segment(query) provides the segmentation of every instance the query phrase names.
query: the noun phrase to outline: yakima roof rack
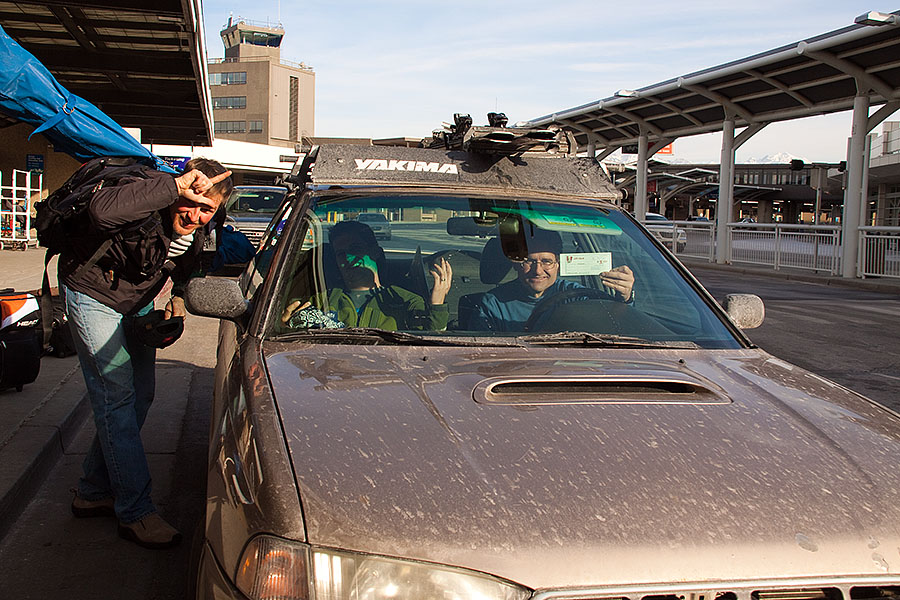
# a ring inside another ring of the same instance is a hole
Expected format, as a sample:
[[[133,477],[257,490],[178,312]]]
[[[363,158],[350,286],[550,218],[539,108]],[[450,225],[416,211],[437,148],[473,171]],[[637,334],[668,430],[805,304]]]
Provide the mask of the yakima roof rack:
[[[454,114],[454,124],[444,129],[434,131],[432,141],[424,143],[425,147],[436,149],[459,150],[477,153],[510,155],[542,153],[575,156],[577,149],[577,145],[572,134],[552,125],[545,127],[507,127],[508,119],[504,113],[488,113],[489,126],[473,126],[471,115],[458,113]]]

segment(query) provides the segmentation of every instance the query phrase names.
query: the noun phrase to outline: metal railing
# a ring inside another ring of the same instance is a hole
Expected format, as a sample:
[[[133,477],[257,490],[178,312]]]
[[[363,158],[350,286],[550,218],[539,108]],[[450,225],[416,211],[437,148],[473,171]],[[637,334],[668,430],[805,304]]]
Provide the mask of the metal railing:
[[[873,276],[900,278],[900,227],[879,227],[865,226],[860,228],[858,275],[862,277]]]
[[[828,225],[729,223],[730,253],[728,262],[770,266],[776,269],[789,268],[810,270],[838,275],[841,271],[842,244],[842,231],[840,226]],[[900,227],[884,227],[864,226],[859,228],[860,233],[857,272],[858,277],[877,277],[900,278]],[[716,230],[713,222],[677,221],[673,226],[686,234],[686,244],[671,248],[676,255],[715,261]]]
[[[685,233],[685,244],[680,249],[677,245],[673,250],[677,255],[708,260],[712,263],[715,259],[715,242],[716,234],[715,223],[707,221],[675,221],[673,227]]]
[[[823,225],[734,223],[728,223],[731,251],[730,262],[736,262],[771,265],[776,269],[783,267],[821,271],[836,274],[840,272],[841,252],[841,230],[839,226]]]

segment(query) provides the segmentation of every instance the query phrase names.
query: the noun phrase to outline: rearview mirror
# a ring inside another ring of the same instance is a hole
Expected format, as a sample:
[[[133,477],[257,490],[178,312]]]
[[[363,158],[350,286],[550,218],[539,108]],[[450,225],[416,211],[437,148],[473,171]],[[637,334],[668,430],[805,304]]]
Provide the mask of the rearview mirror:
[[[236,321],[248,311],[249,303],[244,296],[237,281],[229,278],[211,277],[191,279],[185,287],[185,303],[187,310],[193,314]]]
[[[726,295],[722,305],[726,312],[735,324],[741,329],[752,329],[760,326],[764,320],[765,314],[764,304],[760,297],[752,294],[731,294]]]
[[[476,217],[469,216],[465,217],[450,217],[447,221],[446,227],[447,233],[451,235],[489,237],[495,235],[497,228],[497,219],[494,217]]]

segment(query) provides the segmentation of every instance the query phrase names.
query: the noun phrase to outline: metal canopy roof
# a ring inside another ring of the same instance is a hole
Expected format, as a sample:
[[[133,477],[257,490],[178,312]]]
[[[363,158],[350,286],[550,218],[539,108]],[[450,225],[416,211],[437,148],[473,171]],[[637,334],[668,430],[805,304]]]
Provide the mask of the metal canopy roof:
[[[158,0],[149,3],[141,0],[0,0],[0,23],[9,35],[41,61],[66,89],[96,105],[122,126],[140,128],[143,142],[210,145],[212,134],[212,112],[206,84],[206,68],[200,0]]]
[[[621,91],[615,96],[534,119],[528,124],[542,126],[555,122],[573,131],[580,147],[593,143],[597,149],[637,143],[640,134],[646,134],[650,143],[721,130],[726,117],[733,117],[737,127],[850,110],[858,91],[869,95],[871,104],[891,103],[894,111],[900,106],[900,25],[875,26],[853,25],[848,27],[736,61],[686,75],[634,91]]]

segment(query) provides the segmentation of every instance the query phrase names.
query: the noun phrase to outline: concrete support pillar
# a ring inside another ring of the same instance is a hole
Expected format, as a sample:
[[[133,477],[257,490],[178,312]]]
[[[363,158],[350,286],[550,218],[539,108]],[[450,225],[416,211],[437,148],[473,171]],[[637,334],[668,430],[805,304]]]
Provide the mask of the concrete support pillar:
[[[771,200],[765,199],[759,199],[757,206],[757,214],[756,218],[758,223],[773,223],[773,204]]]
[[[888,222],[887,211],[887,184],[879,183],[877,190],[876,213],[876,226],[888,226],[892,224]]]
[[[732,219],[733,195],[734,135],[735,123],[733,117],[729,116],[723,123],[723,133],[719,180],[719,195],[716,210],[716,262],[721,265],[730,262],[730,248],[727,225]]]
[[[634,211],[636,219],[642,223],[646,220],[645,216],[648,211],[649,204],[647,194],[648,170],[649,149],[648,148],[648,138],[647,134],[643,133],[639,136],[638,145],[638,157],[635,190],[635,194]]]
[[[864,165],[863,162],[868,123],[868,112],[870,103],[868,95],[859,94],[854,99],[852,128],[847,160],[847,186],[845,190],[842,218],[842,260],[841,275],[845,278],[855,278],[857,274],[861,196]]]

